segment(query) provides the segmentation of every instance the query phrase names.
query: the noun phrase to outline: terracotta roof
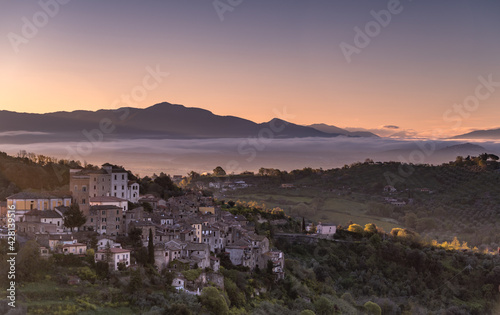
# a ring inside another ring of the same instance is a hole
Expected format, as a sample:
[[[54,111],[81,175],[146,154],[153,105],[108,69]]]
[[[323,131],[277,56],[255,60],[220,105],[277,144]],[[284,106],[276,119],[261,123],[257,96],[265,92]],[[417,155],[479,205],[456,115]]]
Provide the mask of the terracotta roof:
[[[123,253],[127,253],[131,252],[131,250],[118,248],[108,248],[110,249],[106,249],[98,250],[97,253],[106,253],[107,250],[109,250],[114,254]]]
[[[71,198],[71,193],[67,192],[35,192],[23,191],[25,192],[20,192],[10,196],[6,198],[9,199],[54,199],[67,198]]]
[[[63,247],[67,247],[78,246],[86,246],[86,244],[78,243],[74,243],[70,244],[64,244]]]
[[[26,214],[26,215],[31,216],[39,216],[42,218],[62,218],[62,216],[58,213],[56,211],[50,210],[38,211],[40,210],[32,210],[27,213]]]

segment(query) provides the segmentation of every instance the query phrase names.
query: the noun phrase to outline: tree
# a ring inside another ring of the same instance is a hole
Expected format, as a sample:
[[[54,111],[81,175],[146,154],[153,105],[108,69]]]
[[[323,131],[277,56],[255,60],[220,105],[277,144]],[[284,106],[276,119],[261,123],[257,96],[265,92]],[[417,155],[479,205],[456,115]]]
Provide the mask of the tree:
[[[350,226],[349,224],[348,231],[360,234],[364,232],[363,227],[357,224],[351,224]]]
[[[144,202],[141,204],[144,209],[144,211],[151,213],[153,212],[153,208],[150,203],[146,202]]]
[[[229,308],[227,304],[226,300],[222,294],[214,287],[205,287],[202,292],[200,298],[201,303],[206,310],[212,314],[225,315],[229,314]]]
[[[74,228],[79,228],[86,223],[86,218],[83,213],[79,208],[79,206],[77,203],[73,203],[69,208],[64,214],[63,221],[64,219],[64,226],[71,229],[72,232]]]
[[[105,260],[107,264],[111,264],[112,262],[112,253],[110,245],[108,240],[105,249]]]
[[[89,243],[91,249],[97,250],[98,244],[98,240],[95,234],[93,234],[90,239],[90,245]]]
[[[381,315],[382,313],[381,307],[377,304],[370,301],[369,301],[364,304],[365,311],[366,309],[367,314],[374,315]]]
[[[314,302],[314,306],[316,311],[316,314],[321,315],[328,315],[333,313],[332,310],[334,306],[333,302],[325,296],[322,296]]]
[[[153,237],[152,229],[150,227],[149,231],[148,244],[148,264],[154,266],[155,262],[154,248]]]
[[[218,166],[213,170],[213,174],[216,176],[221,176],[226,175],[226,173],[224,169],[220,166]]]
[[[40,252],[38,243],[34,240],[30,240],[22,246],[15,258],[16,264],[16,283],[18,279],[25,281],[34,281],[38,280],[43,274],[43,270],[45,266],[45,262],[40,256]]]
[[[376,225],[372,223],[369,223],[365,225],[364,231],[368,233],[372,233],[371,234],[377,233],[377,229]]]

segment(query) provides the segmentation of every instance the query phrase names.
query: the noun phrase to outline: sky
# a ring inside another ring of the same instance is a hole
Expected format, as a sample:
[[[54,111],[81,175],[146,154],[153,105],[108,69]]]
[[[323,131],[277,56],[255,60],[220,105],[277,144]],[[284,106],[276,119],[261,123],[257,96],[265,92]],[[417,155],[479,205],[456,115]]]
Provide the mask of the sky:
[[[163,101],[208,109],[217,115],[233,115],[261,122],[280,117],[297,124],[325,123],[341,127],[368,129],[386,135],[397,133],[402,137],[421,136],[431,138],[457,134],[476,129],[499,128],[500,109],[500,2],[481,0],[470,1],[450,0],[437,1],[321,0],[298,1],[282,0],[208,0],[136,1],[121,0],[95,1],[42,0],[38,1],[3,1],[0,13],[0,110],[40,113],[60,111],[111,109],[127,106],[144,108]]]

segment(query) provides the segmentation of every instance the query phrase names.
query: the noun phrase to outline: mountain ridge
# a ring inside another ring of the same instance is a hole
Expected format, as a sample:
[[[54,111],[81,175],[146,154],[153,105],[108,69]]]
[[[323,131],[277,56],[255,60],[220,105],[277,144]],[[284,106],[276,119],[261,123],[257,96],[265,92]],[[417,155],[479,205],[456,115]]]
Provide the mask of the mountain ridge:
[[[114,131],[107,134],[107,139],[148,138],[155,138],[193,139],[204,138],[240,138],[260,136],[264,133],[262,128],[269,128],[273,134],[264,135],[276,138],[331,137],[342,136],[358,136],[343,132],[336,133],[326,132],[307,126],[303,126],[275,118],[263,123],[257,123],[241,117],[217,115],[206,109],[162,102],[145,108],[123,107],[113,109],[62,111],[41,114],[37,113],[22,113],[4,110],[0,111],[0,132],[22,131],[43,133],[36,136],[30,135],[36,141],[50,141],[55,138],[61,141],[77,140],[82,138],[82,133],[101,128],[105,125]],[[12,141],[13,139],[29,141],[27,135],[9,136]],[[277,123],[285,128],[272,127]]]

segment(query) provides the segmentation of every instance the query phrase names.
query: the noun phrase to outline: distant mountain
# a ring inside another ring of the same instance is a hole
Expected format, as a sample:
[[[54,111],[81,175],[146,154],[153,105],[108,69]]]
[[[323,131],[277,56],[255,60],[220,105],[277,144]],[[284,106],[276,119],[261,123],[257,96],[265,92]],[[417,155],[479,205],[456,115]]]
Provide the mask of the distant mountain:
[[[379,136],[373,133],[366,131],[349,131],[332,125],[322,124],[313,124],[307,126],[315,129],[325,133],[334,134],[338,134],[347,136],[358,137],[376,137],[378,138]]]
[[[460,135],[458,135],[451,138],[453,139],[489,139],[493,140],[500,139],[500,128],[496,129],[484,130],[479,130]]]
[[[144,109],[136,108],[122,108],[111,110],[60,112],[41,114],[20,113],[7,111],[0,111],[0,142],[24,143],[46,141],[72,141],[98,136],[96,130],[107,130],[106,139],[169,139],[226,138],[253,137],[293,138],[310,137],[331,137],[340,135],[340,133],[326,133],[311,127],[301,126],[278,119],[274,119],[268,122],[259,124],[239,117],[216,115],[209,111],[199,108],[190,108],[180,105],[175,105],[168,103],[160,103]]]

